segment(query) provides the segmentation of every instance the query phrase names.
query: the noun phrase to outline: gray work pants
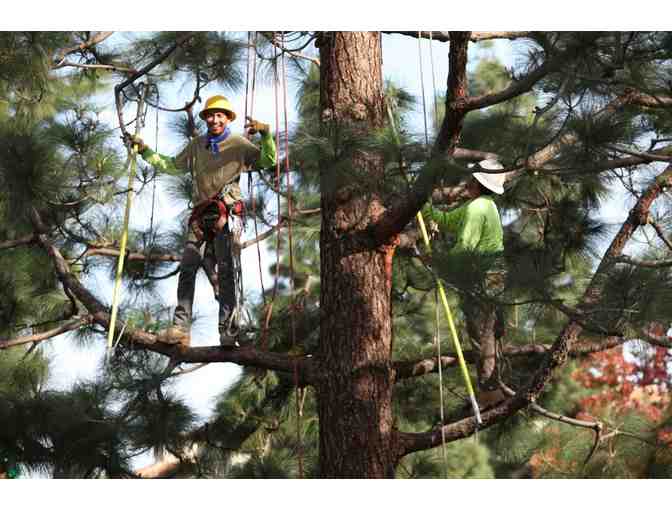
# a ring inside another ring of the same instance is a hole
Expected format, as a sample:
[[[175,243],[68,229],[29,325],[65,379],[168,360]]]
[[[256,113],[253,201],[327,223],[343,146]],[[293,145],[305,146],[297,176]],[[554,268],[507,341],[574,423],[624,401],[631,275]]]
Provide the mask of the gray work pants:
[[[207,249],[205,242],[197,240],[191,231],[183,252],[178,281],[177,298],[178,302],[174,314],[173,323],[188,330],[191,322],[197,272],[201,266]],[[232,250],[232,238],[228,224],[218,232],[213,240],[215,258],[218,269],[217,283],[219,307],[218,325],[220,334],[225,332],[229,326],[229,320],[235,308],[236,296]],[[231,327],[235,328],[236,324]]]

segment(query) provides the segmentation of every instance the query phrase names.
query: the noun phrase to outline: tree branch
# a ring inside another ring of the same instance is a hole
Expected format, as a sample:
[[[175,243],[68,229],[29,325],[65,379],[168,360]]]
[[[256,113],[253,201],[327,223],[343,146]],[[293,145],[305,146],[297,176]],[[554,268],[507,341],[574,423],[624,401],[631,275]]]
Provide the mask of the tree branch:
[[[17,239],[9,240],[4,241],[0,242],[0,250],[15,248],[15,247],[33,244],[36,240],[36,236],[33,234],[31,234]]]
[[[652,261],[640,260],[634,259],[627,255],[623,255],[614,259],[614,263],[622,263],[641,267],[652,268],[663,268],[672,267],[672,259],[668,259],[659,261]]]
[[[152,61],[131,76],[123,82],[115,86],[115,99],[120,128],[122,133],[126,133],[125,124],[123,119],[121,94],[124,88],[148,73],[154,68],[161,63],[185,41],[191,37],[192,32],[186,32],[176,38],[175,42],[168,47],[165,51],[160,54]]]
[[[284,381],[265,395],[264,399],[256,406],[246,411],[244,420],[231,431],[227,431],[225,444],[214,444],[217,447],[232,451],[238,450],[249,437],[256,432],[263,423],[263,419],[277,414],[286,402],[294,388],[290,381]],[[175,456],[171,455],[158,462],[138,470],[136,474],[142,478],[167,478],[175,475],[185,463]],[[191,455],[186,456],[188,463],[192,465],[198,462],[199,445],[212,445],[212,431],[218,428],[217,420],[211,423],[207,423],[187,435],[186,442],[191,444]]]
[[[178,362],[194,363],[213,362],[230,362],[242,365],[293,373],[295,369],[298,371],[301,383],[306,385],[312,378],[312,359],[304,356],[299,357],[283,354],[259,351],[251,347],[229,350],[218,347],[205,347],[185,348],[160,342],[157,335],[136,328],[125,328],[122,340],[134,348],[143,348],[166,356]],[[92,316],[92,321],[107,330],[110,326],[110,315],[107,308],[91,294],[72,273],[67,263],[60,252],[49,240],[46,234],[46,229],[36,209],[32,207],[30,216],[37,233],[37,240],[52,260],[57,275],[63,286],[71,291],[74,296],[80,301]]]
[[[418,360],[392,362],[395,373],[396,381],[438,372],[438,361],[436,357]],[[622,336],[608,336],[604,340],[588,341],[581,341],[572,347],[569,356],[575,358],[598,352],[608,350],[621,345],[628,340]],[[549,352],[552,348],[552,344],[529,344],[521,346],[509,345],[504,347],[502,353],[503,357],[521,357],[540,356]],[[442,369],[457,367],[459,362],[456,357],[450,354],[441,357],[441,365]],[[466,363],[476,363],[476,357],[474,351],[467,351],[463,353]]]
[[[498,32],[494,31],[492,32],[471,32],[469,40],[475,42],[497,39],[503,39],[514,40],[522,38],[530,38],[534,32],[530,31],[502,31]],[[390,31],[383,31],[384,34],[396,34],[408,36],[415,38],[431,39],[441,42],[451,42],[451,32],[441,31]]]
[[[8,349],[9,348],[30,343],[39,343],[67,332],[76,330],[92,322],[92,316],[86,314],[86,316],[78,318],[65,324],[44,332],[31,335],[22,336],[12,339],[0,340],[0,350]]]
[[[432,150],[432,158],[423,169],[409,194],[404,200],[387,210],[373,227],[374,242],[379,245],[387,242],[401,231],[413,218],[427,200],[432,191],[439,176],[447,171],[462,172],[463,168],[446,161],[445,158],[453,155],[460,137],[464,118],[467,112],[464,107],[467,90],[467,51],[470,32],[455,32],[451,34],[452,41],[449,54],[449,71],[446,100],[446,111],[441,128]]]
[[[54,69],[61,67],[66,56],[75,52],[88,49],[102,42],[114,34],[114,31],[109,31],[107,32],[99,32],[85,41],[76,46],[63,49],[56,55],[55,60],[58,63],[53,66]]]

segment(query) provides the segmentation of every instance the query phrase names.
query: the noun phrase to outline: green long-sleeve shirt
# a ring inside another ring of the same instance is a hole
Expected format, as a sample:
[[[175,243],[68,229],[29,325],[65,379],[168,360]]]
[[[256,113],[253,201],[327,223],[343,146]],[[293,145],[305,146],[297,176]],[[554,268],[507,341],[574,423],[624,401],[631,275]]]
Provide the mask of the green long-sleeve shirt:
[[[174,158],[157,153],[148,148],[143,149],[141,155],[145,161],[161,171],[172,173],[183,171],[191,171],[193,176],[193,185],[192,200],[194,204],[204,201],[224,190],[226,203],[232,203],[242,198],[238,182],[242,172],[273,167],[276,163],[276,150],[273,138],[268,132],[261,138],[261,148],[239,135],[231,135],[219,144],[219,153],[212,153],[207,147],[207,136],[196,137]]]
[[[503,252],[503,231],[500,216],[496,205],[490,196],[481,196],[466,203],[448,212],[437,211],[428,205],[423,208],[422,212],[425,219],[435,221],[438,225],[440,230],[450,232],[456,236],[456,244],[450,248],[449,256],[458,256],[468,253],[477,253],[483,255],[497,255]]]

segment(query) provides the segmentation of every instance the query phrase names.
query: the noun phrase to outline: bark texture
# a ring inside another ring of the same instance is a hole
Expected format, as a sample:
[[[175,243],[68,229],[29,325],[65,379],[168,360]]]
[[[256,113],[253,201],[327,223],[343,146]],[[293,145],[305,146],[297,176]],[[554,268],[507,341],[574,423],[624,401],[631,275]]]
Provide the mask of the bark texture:
[[[320,243],[321,263],[321,329],[319,353],[320,367],[317,383],[320,430],[320,476],[327,478],[372,478],[393,477],[396,457],[393,447],[393,424],[391,404],[393,377],[391,362],[391,266],[394,244],[376,246],[367,230],[385,211],[375,183],[383,179],[383,164],[379,157],[356,152],[349,161],[354,180],[348,181],[327,166],[322,171],[322,223]],[[322,34],[319,41],[321,68],[321,108],[324,127],[332,134],[345,129],[366,134],[383,123],[383,83],[381,77],[381,56],[379,34],[375,32],[330,32]],[[364,188],[355,185],[359,182],[374,183]]]

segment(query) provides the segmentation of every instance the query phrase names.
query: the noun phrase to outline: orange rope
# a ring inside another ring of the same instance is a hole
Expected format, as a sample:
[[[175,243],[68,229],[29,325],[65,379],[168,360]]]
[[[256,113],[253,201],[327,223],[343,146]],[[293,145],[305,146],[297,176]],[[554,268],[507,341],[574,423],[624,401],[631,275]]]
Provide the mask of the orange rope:
[[[278,229],[276,240],[276,263],[274,285],[270,304],[267,308],[261,340],[261,349],[267,350],[267,338],[275,300],[277,296],[280,264],[280,229]],[[278,127],[279,125],[279,110],[278,87],[277,49],[274,45],[274,69],[274,80],[273,78],[274,88],[275,118],[276,132],[276,147],[280,147],[280,136]],[[280,222],[281,216],[280,174],[280,158],[276,157],[276,163],[275,184],[277,196],[277,221]]]
[[[248,193],[251,198],[252,215],[254,227],[255,239],[259,237],[256,210],[257,205],[255,189],[252,180],[252,174],[248,173]],[[257,34],[255,31],[254,56],[251,63],[252,69],[252,80],[251,93],[249,99],[250,108],[249,109],[249,116],[253,117],[256,82],[256,52]],[[248,45],[247,64],[246,87],[245,110],[246,119],[248,115],[248,96],[250,69],[250,53],[252,50],[251,37],[251,33],[248,31]],[[260,249],[259,243],[256,243],[256,249],[258,262],[259,278],[262,297],[265,309],[267,305],[266,300],[266,293],[263,280],[263,272]]]

